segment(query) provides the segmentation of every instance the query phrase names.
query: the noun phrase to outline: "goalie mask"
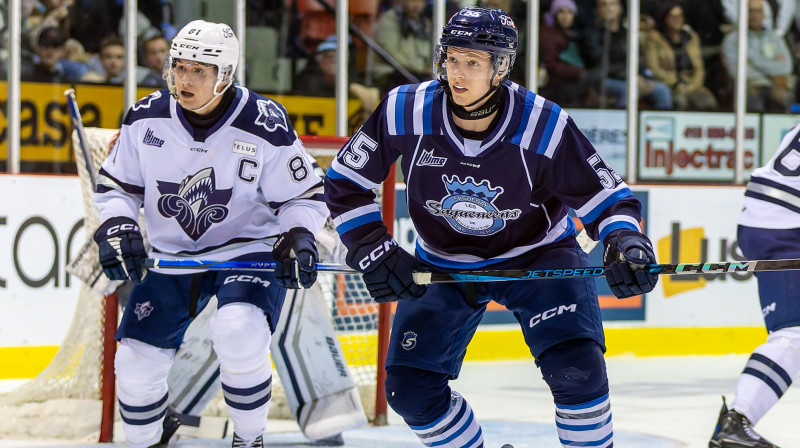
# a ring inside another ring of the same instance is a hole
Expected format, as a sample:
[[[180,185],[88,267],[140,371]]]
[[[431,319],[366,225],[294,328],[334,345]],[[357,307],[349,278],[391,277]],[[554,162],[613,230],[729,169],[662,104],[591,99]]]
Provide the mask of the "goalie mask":
[[[439,43],[434,50],[433,65],[433,77],[444,84],[448,95],[452,98],[448,81],[448,54],[456,56],[463,61],[471,59],[479,60],[487,58],[493,70],[485,74],[488,83],[488,91],[477,100],[462,107],[469,107],[478,103],[495,92],[500,82],[507,78],[514,62],[518,45],[518,33],[512,19],[503,10],[478,7],[466,7],[451,17],[443,29]],[[460,116],[459,110],[453,110]],[[498,94],[492,99],[497,100]]]
[[[178,60],[185,60],[216,67],[217,78],[213,88],[213,97],[202,106],[192,111],[197,112],[205,108],[233,85],[233,76],[236,70],[240,54],[240,48],[238,40],[230,27],[224,24],[195,20],[183,27],[173,40],[165,64],[163,77],[167,82],[170,93],[174,98],[179,99],[175,83],[174,69]]]

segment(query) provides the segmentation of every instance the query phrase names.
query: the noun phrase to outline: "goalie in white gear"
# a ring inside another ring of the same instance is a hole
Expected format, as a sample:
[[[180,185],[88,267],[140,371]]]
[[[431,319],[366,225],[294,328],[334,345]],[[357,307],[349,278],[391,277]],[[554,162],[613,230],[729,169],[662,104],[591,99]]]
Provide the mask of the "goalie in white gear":
[[[220,380],[233,423],[235,447],[262,447],[271,395],[271,366],[268,358],[271,334],[278,322],[287,288],[309,288],[316,279],[315,263],[319,260],[314,235],[321,229],[328,214],[321,195],[322,180],[314,173],[314,162],[304,149],[280,104],[232,83],[239,56],[239,43],[229,26],[195,20],[184,27],[173,41],[164,75],[170,88],[152,93],[135,104],[126,114],[118,140],[100,170],[95,198],[102,223],[95,235],[104,272],[110,279],[129,279],[135,284],[116,336],[120,343],[115,361],[120,409],[127,443],[134,448],[166,445],[173,430],[161,430],[168,403],[167,375],[188,326],[214,295],[219,305],[210,325],[214,349],[221,363]],[[142,206],[153,254],[165,258],[204,258],[220,260],[279,261],[281,268],[272,273],[187,271],[161,270],[147,273],[143,263],[147,256],[136,221]]]

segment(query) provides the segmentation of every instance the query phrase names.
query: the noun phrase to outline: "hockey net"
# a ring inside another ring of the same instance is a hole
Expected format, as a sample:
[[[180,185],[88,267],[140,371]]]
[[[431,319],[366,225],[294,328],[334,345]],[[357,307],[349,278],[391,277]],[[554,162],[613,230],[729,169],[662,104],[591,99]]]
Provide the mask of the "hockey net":
[[[104,371],[103,356],[112,357],[117,344],[104,328],[108,315],[116,322],[117,316],[106,309],[107,301],[103,294],[80,282],[78,303],[69,330],[52,361],[39,375],[9,392],[0,395],[0,438],[36,438],[110,441],[107,427],[109,419],[120,419],[114,408],[113,386],[103,388]],[[377,360],[385,355],[385,348],[379,354],[379,331],[387,334],[388,315],[379,318],[379,308],[370,297],[359,275],[321,273],[318,278],[349,369],[358,386],[362,404],[369,419],[375,422],[385,421],[386,409]],[[83,195],[87,242],[100,223],[97,210],[92,200],[93,186],[85,166],[75,132],[73,143]],[[114,129],[86,128],[86,135],[93,169],[97,172],[118,132]],[[345,138],[327,137],[304,138],[303,142],[310,153],[325,170],[335,154],[344,143]],[[270,418],[293,419],[277,374],[273,376],[273,403],[270,409]],[[220,393],[207,407],[203,415],[225,415],[227,411]],[[344,254],[343,246],[332,229],[327,229],[327,235],[334,240],[332,254]],[[394,204],[391,200],[384,211],[392,223]],[[344,262],[340,259],[324,259],[333,262]],[[105,368],[112,371],[113,361]]]

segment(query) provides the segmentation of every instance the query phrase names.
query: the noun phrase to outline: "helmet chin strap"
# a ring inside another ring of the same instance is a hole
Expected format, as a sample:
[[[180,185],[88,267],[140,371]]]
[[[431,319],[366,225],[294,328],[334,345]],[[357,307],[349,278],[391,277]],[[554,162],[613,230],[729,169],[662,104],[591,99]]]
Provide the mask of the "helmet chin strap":
[[[502,94],[498,94],[499,89],[499,85],[490,87],[486,94],[475,101],[465,106],[458,105],[453,99],[449,83],[446,83],[445,89],[452,112],[460,119],[469,120],[476,120],[486,118],[496,111],[502,100]],[[488,97],[490,97],[482,107],[468,112],[466,108],[477,104]]]
[[[212,98],[203,105],[197,108],[193,109],[185,109],[198,114],[200,112],[207,108],[218,98],[224,94],[231,85],[230,82],[220,93],[216,93]],[[215,86],[214,90],[216,91],[217,87]]]
[[[450,87],[449,82],[445,83],[445,89],[451,109],[458,118],[465,120],[476,120],[486,118],[496,111],[502,100],[502,95],[497,93],[499,89],[500,83],[495,86],[493,82],[498,73],[497,67],[495,67],[489,82],[490,88],[482,97],[465,106],[458,105],[453,99]],[[490,99],[481,107],[472,111],[467,111],[466,108],[473,106],[484,100],[487,96]]]

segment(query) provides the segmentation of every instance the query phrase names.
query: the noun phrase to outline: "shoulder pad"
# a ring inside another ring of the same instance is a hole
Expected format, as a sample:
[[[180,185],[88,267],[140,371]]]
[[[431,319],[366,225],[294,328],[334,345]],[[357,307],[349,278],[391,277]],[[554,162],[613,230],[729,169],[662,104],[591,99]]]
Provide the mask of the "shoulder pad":
[[[169,90],[166,88],[153,92],[137,101],[128,111],[123,122],[129,125],[140,119],[147,118],[170,118],[170,97]]]
[[[232,123],[232,126],[262,138],[274,146],[289,146],[296,140],[295,132],[290,122],[288,114],[283,106],[276,101],[249,91],[247,102]]]

